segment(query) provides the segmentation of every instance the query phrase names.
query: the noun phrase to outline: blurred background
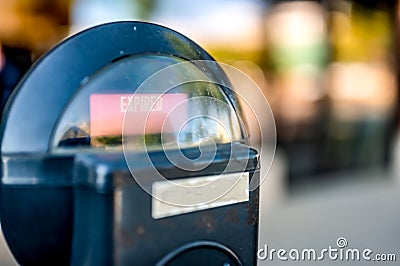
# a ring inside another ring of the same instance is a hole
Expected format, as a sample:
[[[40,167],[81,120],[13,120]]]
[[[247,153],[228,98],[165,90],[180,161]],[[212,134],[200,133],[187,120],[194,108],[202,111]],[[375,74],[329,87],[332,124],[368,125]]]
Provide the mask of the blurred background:
[[[233,65],[251,77],[265,94],[273,111],[277,128],[277,149],[276,156],[268,177],[261,187],[260,235],[260,248],[266,244],[273,248],[326,248],[334,245],[338,237],[345,236],[352,248],[371,248],[377,252],[396,253],[400,261],[400,206],[400,145],[398,127],[400,121],[399,102],[399,50],[400,1],[344,0],[302,1],[241,0],[0,0],[0,85],[2,106],[16,84],[32,63],[57,43],[72,34],[97,24],[118,20],[144,20],[164,25],[188,36],[212,54],[216,60]],[[2,239],[0,245],[0,265],[15,265]],[[260,261],[260,265],[280,265],[279,261]],[[256,122],[249,117],[250,132],[257,127]],[[340,265],[345,263],[324,261],[320,265]],[[259,137],[254,137],[253,143],[262,141]]]

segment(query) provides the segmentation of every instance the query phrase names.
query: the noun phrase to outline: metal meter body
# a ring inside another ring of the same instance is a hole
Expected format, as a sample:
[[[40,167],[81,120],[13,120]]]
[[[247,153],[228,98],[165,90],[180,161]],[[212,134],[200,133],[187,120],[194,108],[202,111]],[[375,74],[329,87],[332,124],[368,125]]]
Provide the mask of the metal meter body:
[[[1,131],[2,176],[1,181],[1,222],[5,237],[14,256],[21,265],[252,265],[256,263],[258,220],[258,191],[249,191],[249,181],[259,176],[257,151],[249,146],[237,98],[229,88],[229,81],[217,64],[210,65],[199,60],[215,61],[203,49],[187,38],[167,28],[144,22],[116,22],[95,27],[80,33],[62,42],[35,64],[20,83],[5,109]],[[216,196],[211,201],[208,197],[213,192]],[[221,186],[230,186],[225,192]],[[159,75],[152,84],[152,78]]]

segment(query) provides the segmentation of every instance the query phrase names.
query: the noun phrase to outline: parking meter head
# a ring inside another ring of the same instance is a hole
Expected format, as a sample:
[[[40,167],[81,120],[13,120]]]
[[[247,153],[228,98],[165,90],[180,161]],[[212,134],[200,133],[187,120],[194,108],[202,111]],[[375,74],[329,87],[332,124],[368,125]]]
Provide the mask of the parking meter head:
[[[258,175],[257,151],[248,146],[248,139],[238,101],[227,77],[210,55],[188,38],[168,28],[144,22],[115,22],[91,28],[65,40],[44,56],[32,67],[21,81],[6,106],[0,130],[1,164],[1,223],[6,240],[14,256],[21,265],[98,265],[120,261],[130,266],[143,251],[121,240],[123,236],[135,237],[144,232],[163,233],[164,245],[152,258],[144,258],[138,264],[154,264],[175,255],[186,260],[187,256],[173,252],[184,246],[196,246],[196,254],[218,250],[226,251],[226,259],[253,264],[256,245],[258,217],[258,192],[248,192],[248,179]],[[151,195],[139,187],[140,179],[133,180],[132,169],[144,170],[144,181],[149,188],[155,188],[153,174],[142,161],[145,154],[164,177],[191,183],[209,177],[223,176],[227,181],[234,174],[241,178],[242,172],[246,172],[239,192],[216,204],[205,205],[204,212],[193,210],[186,214],[154,204]],[[146,223],[149,227],[126,232],[123,228],[134,223]],[[207,217],[209,212],[221,231],[209,231]],[[141,242],[146,251],[151,252],[153,239],[149,236]],[[140,212],[128,209],[132,200],[141,203]],[[227,223],[225,217],[229,214],[239,217]],[[240,239],[228,232],[239,231]],[[200,242],[208,237],[213,239],[209,242]],[[208,161],[202,156],[212,154]],[[141,160],[129,160],[131,155]],[[230,171],[225,176],[224,167]],[[197,243],[203,243],[197,250]]]

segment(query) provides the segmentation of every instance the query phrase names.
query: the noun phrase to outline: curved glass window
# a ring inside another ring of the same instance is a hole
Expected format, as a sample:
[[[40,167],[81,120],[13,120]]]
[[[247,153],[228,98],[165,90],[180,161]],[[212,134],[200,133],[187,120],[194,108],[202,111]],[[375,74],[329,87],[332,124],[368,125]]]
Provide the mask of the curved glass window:
[[[141,150],[146,149],[155,150],[194,147],[205,141],[213,141],[217,144],[243,140],[243,129],[234,109],[222,89],[220,85],[209,81],[206,75],[196,65],[182,59],[170,55],[150,54],[144,54],[124,58],[110,64],[82,82],[82,86],[68,104],[59,120],[54,132],[52,140],[52,151],[73,152],[77,149],[106,150],[120,150],[124,147],[133,150]]]

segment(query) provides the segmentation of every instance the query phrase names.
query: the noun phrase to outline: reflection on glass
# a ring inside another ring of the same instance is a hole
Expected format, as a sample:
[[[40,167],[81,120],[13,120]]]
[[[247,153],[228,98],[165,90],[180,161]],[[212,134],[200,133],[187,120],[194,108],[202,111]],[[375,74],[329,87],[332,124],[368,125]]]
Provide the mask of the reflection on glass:
[[[186,61],[170,56],[146,54],[122,59],[106,67],[91,77],[87,78],[76,95],[65,109],[54,133],[52,144],[54,151],[73,151],[77,148],[97,148],[121,151],[123,141],[128,143],[123,147],[133,150],[151,149],[149,150],[195,147],[208,140],[213,140],[217,145],[242,140],[242,131],[234,109],[220,86],[211,82],[204,81],[205,74],[195,65],[191,63],[172,68],[165,76],[159,71],[169,66]],[[157,78],[150,79],[151,82],[144,82],[155,73],[161,73]]]

